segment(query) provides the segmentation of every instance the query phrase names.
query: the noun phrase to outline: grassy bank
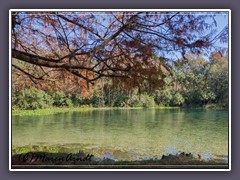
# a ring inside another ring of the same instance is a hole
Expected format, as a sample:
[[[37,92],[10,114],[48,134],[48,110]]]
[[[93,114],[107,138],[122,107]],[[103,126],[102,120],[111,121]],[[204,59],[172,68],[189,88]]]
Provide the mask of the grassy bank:
[[[94,110],[106,110],[123,109],[146,109],[143,107],[96,107],[85,106],[81,107],[53,107],[46,109],[27,110],[22,110],[18,109],[16,110],[12,110],[12,115],[15,116],[32,116],[39,115],[43,116],[44,115],[48,115],[60,113],[67,112],[80,112]],[[180,109],[180,107],[169,107],[159,106],[156,106],[151,108],[152,109]]]
[[[72,112],[81,112],[95,110],[106,110],[125,109],[146,109],[145,107],[93,107],[88,106],[84,107],[53,107],[45,109],[28,110],[24,110],[18,109],[12,110],[12,115],[15,116],[35,116],[40,115],[38,116],[57,114],[57,113]],[[171,109],[196,109],[215,110],[228,110],[228,109],[216,106],[207,106],[201,107],[197,106],[191,107],[179,107],[173,106],[175,107],[163,106],[155,106],[147,109],[158,109],[164,110]]]
[[[38,116],[57,114],[57,113],[72,112],[81,112],[95,110],[106,110],[125,109],[146,109],[145,107],[98,107],[85,106],[81,107],[53,107],[45,109],[28,110],[24,110],[18,109],[12,110],[12,115],[15,116],[35,116],[40,115]],[[158,109],[164,110],[171,109],[197,109],[216,110],[227,110],[225,109],[220,107],[214,106],[198,107],[200,106],[188,107],[179,107],[173,106],[175,107],[165,106],[155,106],[147,109]]]
[[[28,110],[23,110],[19,109],[15,110],[12,110],[12,115],[15,116],[32,116],[39,115],[43,116],[44,115],[48,115],[60,113],[66,112],[83,111],[93,110],[95,108],[87,107],[60,107],[62,108],[58,107],[52,107],[50,108],[44,109]]]

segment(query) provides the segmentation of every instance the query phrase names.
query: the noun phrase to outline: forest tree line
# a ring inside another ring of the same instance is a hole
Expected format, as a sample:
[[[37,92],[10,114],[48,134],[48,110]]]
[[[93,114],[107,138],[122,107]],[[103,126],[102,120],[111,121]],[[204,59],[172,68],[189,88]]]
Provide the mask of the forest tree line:
[[[170,73],[164,80],[164,85],[157,86],[141,83],[138,87],[130,88],[124,86],[120,83],[110,79],[99,79],[94,85],[90,85],[83,81],[78,86],[69,79],[51,86],[43,83],[39,86],[39,84],[29,83],[30,79],[21,78],[13,72],[13,81],[15,82],[12,86],[12,103],[13,109],[40,109],[52,107],[78,107],[82,106],[97,107],[143,107],[166,106],[193,107],[197,107],[228,108],[228,53],[213,52],[208,59],[202,55],[187,55],[188,63],[183,59],[170,62],[164,59],[165,63],[170,67]],[[27,66],[27,64],[23,64],[22,65]]]
[[[217,13],[209,12],[165,12],[161,11],[151,12],[59,12],[55,11],[37,12],[22,11],[20,12],[12,12],[11,25],[12,85],[12,100],[13,108],[24,109],[32,109],[45,108],[53,106],[60,107],[81,106],[85,105],[97,107],[131,107],[135,106],[150,107],[157,105],[162,106],[203,106],[211,104],[227,108],[228,90],[228,83],[227,54],[222,52],[221,44],[228,44],[228,23],[221,30],[216,20],[217,16],[222,15],[227,17],[227,13],[221,12]],[[208,54],[200,56],[202,52],[208,53],[217,52],[207,59]]]

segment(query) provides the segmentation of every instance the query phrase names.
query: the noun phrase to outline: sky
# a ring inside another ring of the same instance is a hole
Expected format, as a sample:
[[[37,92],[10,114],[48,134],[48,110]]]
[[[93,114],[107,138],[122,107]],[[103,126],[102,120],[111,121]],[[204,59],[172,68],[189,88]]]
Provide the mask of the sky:
[[[228,23],[228,17],[227,13],[223,14],[216,14],[215,21],[216,19],[217,25],[217,33],[215,34],[219,34]],[[228,47],[228,43],[222,44],[224,43],[220,43],[218,40],[214,45],[216,47],[222,48],[226,48]],[[181,58],[181,53],[178,53],[178,58]],[[210,17],[209,20],[210,22]]]
[[[217,23],[217,34],[220,33],[225,26],[228,25],[228,15],[224,16],[225,15],[217,15],[215,19],[216,19]],[[215,45],[221,47],[227,48],[228,47],[228,43],[223,43],[225,44],[217,42]]]
[[[228,19],[228,15],[227,13],[225,14],[220,14],[216,15],[215,19],[217,24],[216,30],[217,30],[216,34],[219,34],[224,28],[226,26],[229,24]],[[222,43],[218,41],[214,44],[214,47],[221,48],[228,48],[228,43]],[[177,53],[177,57],[181,59],[182,58],[181,53]],[[202,56],[206,59],[208,59],[209,56],[204,55]]]

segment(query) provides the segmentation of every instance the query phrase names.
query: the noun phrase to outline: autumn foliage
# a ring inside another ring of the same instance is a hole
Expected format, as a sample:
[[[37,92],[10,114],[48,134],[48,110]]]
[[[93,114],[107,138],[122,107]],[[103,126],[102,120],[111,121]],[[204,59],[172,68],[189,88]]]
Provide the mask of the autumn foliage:
[[[214,19],[215,14],[211,13],[179,12],[73,12],[27,12],[12,12],[12,68],[12,76],[14,87],[22,89],[32,86],[45,90],[58,90],[66,92],[71,92],[82,93],[86,96],[94,91],[93,85],[101,84],[101,80],[112,82],[112,88],[131,89],[138,88],[139,92],[145,91],[148,86],[150,90],[158,87],[162,87],[165,83],[165,78],[171,75],[171,68],[168,60],[173,60],[180,53],[185,60],[187,53],[198,53],[205,48],[210,48],[216,39],[213,33],[215,28]]]

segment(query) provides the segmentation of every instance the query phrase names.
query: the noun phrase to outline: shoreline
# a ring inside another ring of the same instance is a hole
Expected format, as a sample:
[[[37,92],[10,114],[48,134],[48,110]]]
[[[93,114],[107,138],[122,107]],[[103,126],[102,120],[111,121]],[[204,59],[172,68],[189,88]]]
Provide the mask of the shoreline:
[[[211,109],[204,107],[185,107],[167,106],[158,106],[146,108],[144,107],[93,107],[84,106],[80,107],[53,107],[45,109],[27,110],[23,110],[19,109],[15,110],[12,110],[12,116],[38,116],[51,115],[59,113],[74,112],[85,112],[95,110],[134,110],[151,109],[170,110],[213,110],[220,111],[218,110],[224,111],[228,111],[225,109],[220,108],[218,109]]]
[[[210,168],[217,168],[220,166],[227,168],[228,166],[228,157],[223,156],[214,157],[207,159],[205,159],[199,155],[197,157],[193,154],[179,151],[175,154],[163,154],[157,157],[150,157],[146,158],[142,157],[139,159],[132,158],[122,159],[115,154],[111,152],[104,155],[104,156],[96,154],[91,151],[78,147],[82,150],[75,151],[61,146],[29,146],[21,147],[13,146],[12,153],[12,165],[15,165],[16,167],[27,166],[34,168],[39,166],[42,167],[46,167],[50,166],[56,168],[62,166],[69,166],[69,168],[74,168],[74,166],[93,166],[89,168],[112,166],[114,166],[110,168],[118,168],[119,165],[121,168],[125,168],[129,166],[132,168],[139,168],[143,167],[145,168],[155,166],[155,168],[168,168],[168,166],[172,166],[172,168],[180,167],[181,168],[186,168],[186,166],[197,168],[203,168],[204,166]]]
[[[141,107],[54,107],[46,109],[27,110],[19,110],[21,109],[16,110],[12,110],[12,116],[26,116],[43,115],[50,115],[59,113],[70,112],[83,112],[95,110],[132,110],[151,109],[181,109],[181,107],[168,107],[158,106],[156,107],[147,108]]]

